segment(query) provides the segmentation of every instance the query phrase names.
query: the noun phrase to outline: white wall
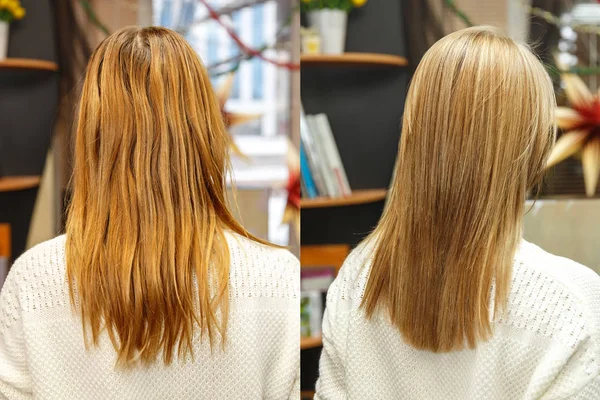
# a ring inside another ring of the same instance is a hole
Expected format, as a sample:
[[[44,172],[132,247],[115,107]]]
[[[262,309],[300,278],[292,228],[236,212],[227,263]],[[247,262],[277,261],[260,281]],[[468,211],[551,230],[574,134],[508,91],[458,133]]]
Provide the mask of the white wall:
[[[572,259],[587,266],[600,273],[600,199],[567,199],[563,200],[540,200],[536,202],[530,212],[525,216],[524,227],[524,236],[526,240],[536,244],[548,252]],[[528,209],[532,203],[528,202]]]

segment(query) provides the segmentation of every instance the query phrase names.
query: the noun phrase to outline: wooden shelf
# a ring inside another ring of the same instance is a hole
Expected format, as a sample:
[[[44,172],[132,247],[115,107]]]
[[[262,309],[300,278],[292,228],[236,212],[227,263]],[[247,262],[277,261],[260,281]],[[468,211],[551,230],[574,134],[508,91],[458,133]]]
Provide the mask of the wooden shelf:
[[[6,223],[0,223],[0,257],[5,257],[10,259],[11,255],[11,248],[12,242],[11,229],[10,224]],[[0,286],[2,283],[0,280]]]
[[[368,189],[364,190],[354,190],[351,196],[338,198],[320,197],[309,199],[305,198],[301,199],[301,209],[314,208],[336,207],[354,205],[377,202],[385,199],[387,191],[386,189]]]
[[[315,268],[320,269],[324,267],[334,267],[337,275],[344,262],[350,252],[350,246],[347,244],[326,244],[324,245],[307,245],[301,246],[300,257],[301,267],[306,269],[311,268]]]
[[[362,53],[344,53],[339,55],[317,54],[305,54],[301,55],[301,64],[322,64],[373,65],[404,66],[408,66],[408,61],[406,58],[394,55],[388,54]]]
[[[51,61],[35,59],[12,58],[8,58],[0,61],[0,69],[18,69],[35,70],[54,71],[58,71],[59,67],[57,63]]]
[[[322,346],[322,338],[323,337],[320,336],[316,337],[301,337],[301,348],[302,350],[314,348]]]
[[[0,192],[9,192],[30,189],[39,186],[40,182],[40,176],[14,176],[10,177],[0,177]]]
[[[303,400],[311,400],[313,399],[315,395],[315,391],[307,390],[302,390],[301,392],[300,399]]]

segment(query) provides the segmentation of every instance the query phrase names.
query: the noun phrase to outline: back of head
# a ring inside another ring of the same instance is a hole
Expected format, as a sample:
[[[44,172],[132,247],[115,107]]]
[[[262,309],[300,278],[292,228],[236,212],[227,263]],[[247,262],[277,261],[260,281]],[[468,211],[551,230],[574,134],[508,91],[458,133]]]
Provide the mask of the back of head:
[[[251,237],[233,218],[226,205],[225,197],[229,139],[207,72],[192,48],[180,35],[167,29],[152,27],[148,28],[126,28],[115,33],[102,42],[90,59],[83,88],[76,137],[72,199],[68,212],[66,259],[72,302],[77,297],[85,329],[89,328],[93,342],[97,343],[101,329],[106,329],[118,353],[118,362],[127,364],[137,360],[152,362],[162,353],[165,362],[169,364],[174,354],[185,355],[191,350],[194,326],[212,341],[220,336],[223,341],[227,324],[229,253],[224,235],[226,229]]]
[[[554,136],[553,116],[555,101],[552,84],[540,61],[526,48],[491,28],[475,27],[453,33],[438,41],[425,55],[414,75],[406,101],[401,139],[394,180],[386,209],[372,237],[377,245],[362,305],[369,317],[380,308],[388,312],[406,340],[415,347],[440,352],[475,346],[478,340],[484,340],[490,336],[490,313],[501,312],[508,296],[513,258],[520,238],[524,203],[527,191],[539,182]]]

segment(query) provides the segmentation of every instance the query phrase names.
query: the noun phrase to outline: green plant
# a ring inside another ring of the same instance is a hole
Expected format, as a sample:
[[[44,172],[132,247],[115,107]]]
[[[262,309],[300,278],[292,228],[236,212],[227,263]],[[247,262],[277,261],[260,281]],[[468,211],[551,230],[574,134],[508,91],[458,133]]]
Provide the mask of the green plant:
[[[23,18],[26,13],[19,0],[0,0],[0,21],[11,23],[15,20],[19,20]]]
[[[92,6],[88,0],[79,0],[79,4],[84,10],[90,21],[93,24],[105,34],[108,36],[110,33],[108,29],[98,18]]]
[[[301,0],[301,10],[305,12],[309,11],[313,11],[323,9],[333,9],[342,10],[348,12],[355,8],[363,6],[367,0]]]

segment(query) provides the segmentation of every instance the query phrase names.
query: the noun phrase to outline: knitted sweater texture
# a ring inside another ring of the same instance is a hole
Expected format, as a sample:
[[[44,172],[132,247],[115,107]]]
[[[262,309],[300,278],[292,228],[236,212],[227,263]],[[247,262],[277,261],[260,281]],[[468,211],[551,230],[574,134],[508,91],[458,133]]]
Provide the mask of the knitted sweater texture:
[[[0,399],[78,399],[286,399],[299,397],[299,261],[287,251],[264,246],[237,235],[227,233],[231,256],[230,277],[230,312],[226,346],[223,351],[218,345],[211,351],[209,344],[197,337],[194,343],[194,361],[176,360],[167,367],[160,360],[149,367],[115,368],[116,353],[106,333],[102,334],[98,347],[85,348],[81,319],[70,304],[65,265],[65,237],[61,236],[32,248],[14,263],[0,295]]]
[[[593,271],[570,260],[552,255],[532,244],[523,241],[516,254],[511,287],[506,312],[494,322],[492,338],[473,349],[442,353],[418,350],[405,343],[398,329],[389,323],[385,314],[366,319],[360,304],[368,277],[373,249],[369,244],[358,247],[348,258],[328,293],[327,306],[323,324],[323,350],[320,363],[320,377],[317,383],[317,399],[557,399],[600,400],[600,277]]]

